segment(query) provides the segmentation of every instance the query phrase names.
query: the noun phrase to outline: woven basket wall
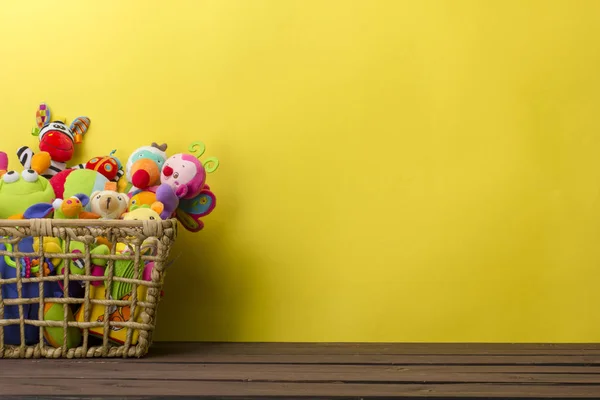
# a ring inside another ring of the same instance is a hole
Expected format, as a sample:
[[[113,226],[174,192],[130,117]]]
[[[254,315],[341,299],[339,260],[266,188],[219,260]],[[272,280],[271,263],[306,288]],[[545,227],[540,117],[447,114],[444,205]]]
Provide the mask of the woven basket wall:
[[[0,220],[0,257],[11,262],[16,271],[14,279],[0,276],[0,358],[80,358],[103,357],[143,357],[151,345],[167,259],[177,234],[177,221],[70,220],[32,219],[28,220]],[[33,238],[46,241],[48,237],[63,239],[67,250],[71,241],[81,242],[86,247],[82,253],[44,253],[44,246],[39,246],[38,252],[21,252],[18,245]],[[76,258],[84,266],[85,274],[75,275],[67,269],[50,273],[41,268],[36,268],[37,274],[29,274],[31,261],[52,259],[68,265]],[[110,249],[110,254],[92,256],[107,260],[104,275],[92,276],[90,248],[96,244],[99,237],[103,237]],[[119,260],[134,260],[133,277],[128,278],[115,276],[115,264]],[[112,299],[110,294],[113,285],[124,285],[133,289],[127,300]],[[62,320],[45,320],[44,309],[57,303],[64,311]],[[129,306],[129,319],[119,321],[110,318],[110,314],[118,307]],[[73,332],[73,328],[80,329],[81,339],[76,347],[68,346],[67,332]],[[44,330],[57,332],[61,332],[60,344],[51,345],[44,338]],[[150,280],[142,279],[144,263],[154,261]],[[90,295],[98,287],[91,284],[99,281],[105,293],[103,298],[94,298]],[[78,289],[85,293],[82,298],[70,296],[69,285],[79,285]],[[112,330],[123,332],[125,339],[117,344],[109,336]],[[47,294],[47,285],[62,285],[62,293]],[[69,315],[71,309],[78,309],[82,320],[73,320]],[[103,318],[91,319],[92,310],[103,309]],[[117,244],[128,246],[130,252],[125,254],[116,252]],[[11,340],[20,339],[18,343],[7,344],[8,328],[14,333]],[[138,289],[145,291],[145,298],[138,298]],[[13,299],[2,295],[12,289]],[[27,295],[29,289],[35,289],[35,297]],[[10,309],[13,315],[5,318],[5,310]],[[100,329],[104,332],[100,335],[91,333]],[[29,268],[24,276],[23,268]],[[26,312],[33,309],[37,312]]]

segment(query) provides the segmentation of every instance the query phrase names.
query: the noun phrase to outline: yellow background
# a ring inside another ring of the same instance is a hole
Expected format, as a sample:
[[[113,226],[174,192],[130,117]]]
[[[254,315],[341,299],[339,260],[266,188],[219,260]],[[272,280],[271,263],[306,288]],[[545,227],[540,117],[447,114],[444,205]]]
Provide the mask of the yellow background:
[[[90,116],[91,128],[76,162],[116,149],[123,162],[134,148],[155,141],[168,141],[170,153],[184,151],[193,139],[207,144],[206,156],[218,156],[222,165],[207,181],[218,195],[218,205],[200,234],[182,233],[173,254],[182,254],[166,279],[166,295],[159,312],[157,340],[304,341],[600,341],[600,105],[600,1],[466,0],[372,0],[54,1],[3,1],[0,6],[0,81],[1,145],[15,167],[18,144],[38,145],[30,134],[37,104],[46,100],[55,113],[67,117]]]

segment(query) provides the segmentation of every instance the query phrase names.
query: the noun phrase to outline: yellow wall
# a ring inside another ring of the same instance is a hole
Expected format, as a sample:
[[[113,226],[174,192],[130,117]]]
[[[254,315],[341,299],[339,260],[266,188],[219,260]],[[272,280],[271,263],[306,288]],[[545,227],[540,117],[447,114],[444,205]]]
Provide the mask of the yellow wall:
[[[116,148],[123,159],[136,147],[152,141],[168,141],[171,152],[184,151],[191,140],[204,140],[208,155],[220,157],[221,167],[208,181],[218,195],[218,205],[201,234],[182,233],[174,252],[183,254],[168,277],[165,298],[159,312],[158,340],[292,341],[600,341],[600,135],[600,1],[323,0],[99,1],[3,1],[0,6],[0,103],[2,148],[13,156],[18,144],[37,145],[30,133],[37,103],[46,100],[56,113],[71,118],[84,113],[93,121],[78,162]]]

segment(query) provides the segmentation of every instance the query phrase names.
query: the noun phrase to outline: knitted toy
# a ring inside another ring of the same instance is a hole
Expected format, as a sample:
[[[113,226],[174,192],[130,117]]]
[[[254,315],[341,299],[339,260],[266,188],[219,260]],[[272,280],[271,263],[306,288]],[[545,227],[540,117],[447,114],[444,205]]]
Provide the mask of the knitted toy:
[[[35,154],[32,149],[26,146],[20,147],[17,151],[17,155],[21,164],[26,169],[33,169],[46,178],[49,179],[56,174],[68,168],[83,168],[86,166],[82,164],[67,167],[66,163],[71,160],[74,154],[75,144],[81,143],[84,135],[89,128],[91,122],[89,118],[85,117],[76,117],[68,127],[63,119],[51,120],[51,115],[49,107],[43,102],[37,110],[36,117],[37,126],[31,133],[39,138],[39,148],[42,153]]]

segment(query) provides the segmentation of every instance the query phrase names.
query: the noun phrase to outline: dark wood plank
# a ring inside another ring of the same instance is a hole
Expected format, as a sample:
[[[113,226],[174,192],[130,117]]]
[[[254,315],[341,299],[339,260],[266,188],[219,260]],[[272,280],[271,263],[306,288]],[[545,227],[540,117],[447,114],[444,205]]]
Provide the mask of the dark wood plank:
[[[121,380],[117,379],[103,380],[42,379],[30,377],[9,380],[2,383],[2,393],[9,393],[13,396],[24,395],[52,395],[125,396],[193,396],[365,396],[421,397],[425,396],[448,397],[489,397],[512,398],[541,397],[582,398],[597,398],[600,392],[600,385],[579,385],[575,386],[545,385],[470,384],[379,384],[317,383],[308,384],[298,383],[264,382],[229,382],[191,381],[175,381],[171,380],[161,381],[141,379],[135,380]]]
[[[262,365],[240,364],[144,364],[142,371],[133,363],[59,361],[47,360],[35,362],[23,360],[13,362],[1,364],[0,377],[3,381],[20,378],[27,375],[45,379],[71,379],[75,380],[118,379],[136,379],[140,378],[159,381],[168,380],[281,382],[330,383],[339,382],[374,383],[532,383],[579,384],[600,384],[600,367],[568,367],[512,366],[508,367],[484,366],[418,366],[414,367],[333,365],[278,365],[268,364]]]

